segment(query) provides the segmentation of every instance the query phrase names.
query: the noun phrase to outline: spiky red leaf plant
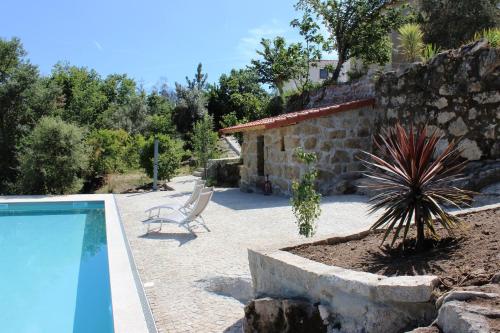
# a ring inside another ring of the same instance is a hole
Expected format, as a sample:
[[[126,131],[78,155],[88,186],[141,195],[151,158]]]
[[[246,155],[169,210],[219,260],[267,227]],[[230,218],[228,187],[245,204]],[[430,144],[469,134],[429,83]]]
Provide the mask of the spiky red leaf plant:
[[[451,142],[442,153],[437,154],[436,150],[438,141],[441,137],[436,131],[428,136],[426,125],[416,130],[412,125],[408,133],[399,123],[395,127],[386,128],[374,139],[376,150],[382,154],[378,156],[365,152],[371,158],[363,161],[369,170],[364,174],[370,179],[368,187],[379,193],[370,199],[370,213],[383,210],[382,216],[372,225],[370,229],[386,228],[382,242],[383,244],[390,233],[394,230],[394,236],[391,244],[391,248],[403,229],[403,245],[406,239],[411,223],[414,222],[417,230],[416,249],[423,250],[425,242],[425,228],[433,236],[437,236],[433,222],[434,218],[449,232],[459,224],[460,220],[444,210],[443,205],[448,204],[458,206],[470,203],[471,199],[471,192],[459,189],[452,185],[452,181],[457,180],[466,163],[461,159],[459,150],[455,142]]]

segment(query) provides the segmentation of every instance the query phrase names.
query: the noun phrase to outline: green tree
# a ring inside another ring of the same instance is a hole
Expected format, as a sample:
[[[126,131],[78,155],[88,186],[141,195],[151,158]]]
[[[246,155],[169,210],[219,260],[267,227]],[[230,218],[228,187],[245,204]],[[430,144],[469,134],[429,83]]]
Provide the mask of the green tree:
[[[0,193],[6,192],[8,184],[15,182],[17,166],[16,148],[20,141],[31,129],[41,115],[54,107],[51,98],[47,94],[44,84],[38,82],[39,77],[37,67],[31,64],[26,57],[26,53],[19,39],[4,40],[0,38],[0,157]]]
[[[252,67],[258,75],[261,83],[269,84],[276,89],[281,97],[283,97],[283,90],[286,82],[300,77],[304,72],[304,67],[307,63],[305,60],[305,54],[300,43],[293,43],[288,45],[283,37],[276,37],[274,40],[262,39],[260,43],[263,49],[256,52],[262,59],[251,61]]]
[[[218,83],[209,86],[208,99],[208,113],[212,115],[217,129],[226,115],[233,114],[236,119],[242,122],[248,120],[252,120],[259,119],[266,116],[265,111],[265,107],[269,100],[269,95],[261,86],[256,72],[250,69],[232,69],[229,75],[222,73]]]
[[[434,44],[443,49],[455,48],[472,39],[475,33],[486,29],[500,26],[500,11],[497,0],[420,0],[420,21],[424,34],[424,42]]]
[[[407,23],[399,28],[398,31],[400,35],[400,46],[401,52],[406,60],[412,62],[418,61],[422,58],[425,46],[423,40],[423,34],[418,24],[411,23]]]
[[[122,172],[126,169],[127,165],[125,161],[125,156],[129,152],[127,148],[131,143],[132,139],[126,131],[122,130],[99,129],[94,131],[87,137],[86,141],[90,150],[89,173],[93,176],[103,176],[110,173],[118,172]]]
[[[207,172],[208,160],[215,157],[216,153],[216,148],[218,137],[217,133],[213,131],[213,118],[209,114],[205,114],[203,118],[195,123],[193,130],[192,140],[193,152],[199,166],[203,167],[204,171],[204,176],[207,180]]]
[[[299,181],[294,180],[292,184],[292,199],[291,197],[292,210],[297,220],[297,224],[299,229],[299,234],[308,237],[310,237],[314,235],[316,229],[315,224],[321,213],[320,203],[321,199],[321,195],[315,191],[315,184],[317,173],[314,166],[316,162],[317,158],[315,153],[307,153],[302,148],[298,148],[295,153],[296,158],[306,166],[306,171],[301,177]]]
[[[300,68],[304,69],[300,76],[299,75],[300,89],[303,91],[310,88],[311,84],[309,73],[309,68],[316,66],[316,62],[321,59],[321,49],[324,42],[323,36],[321,35],[319,26],[312,17],[312,13],[310,8],[305,8],[303,15],[300,21],[297,19],[291,20],[291,26],[299,29],[300,35],[304,38],[305,44],[304,51],[306,64]]]
[[[207,97],[204,91],[200,90],[196,87],[191,89],[176,83],[176,89],[177,103],[174,112],[173,119],[177,129],[181,133],[186,137],[187,133],[191,131],[194,123],[198,120],[202,118],[207,111]]]
[[[19,152],[20,170],[19,187],[22,192],[30,194],[58,194],[73,193],[81,189],[83,183],[82,178],[88,166],[88,150],[84,140],[84,133],[82,129],[75,125],[67,123],[57,117],[42,117],[31,133],[24,141],[22,148]]]
[[[388,35],[390,31],[399,27],[403,23],[402,8],[398,6],[390,6],[394,0],[300,0],[295,8],[305,10],[312,10],[331,33],[324,46],[327,51],[336,51],[338,55],[338,62],[332,74],[332,81],[337,81],[344,63],[352,57],[359,59],[366,63],[386,64],[390,59],[391,53],[391,44]]]
[[[99,117],[108,106],[108,98],[102,89],[102,80],[98,73],[94,70],[90,70],[85,67],[78,67],[67,64],[60,63],[55,65],[52,73],[51,78],[60,88],[62,92],[60,99],[64,107],[64,111],[60,115],[63,120],[74,122],[82,126],[99,127],[98,121]]]
[[[165,179],[169,182],[174,175],[176,171],[180,166],[183,151],[182,147],[183,145],[182,141],[173,139],[165,135],[157,135],[156,137],[159,141],[158,176],[159,179]],[[141,165],[145,170],[149,177],[153,177],[154,149],[154,141],[155,137],[150,137],[144,144],[140,156],[140,161]]]
[[[167,135],[175,135],[176,131],[172,119],[173,112],[174,106],[172,102],[162,94],[155,90],[154,90],[148,95],[147,100],[148,111],[149,115],[147,121],[148,127],[146,130],[146,135],[164,134]]]
[[[105,112],[101,118],[106,127],[116,129],[123,129],[131,134],[140,134],[148,128],[149,113],[148,106],[146,102],[146,96],[143,94],[139,94],[131,98],[130,102],[124,105],[116,105]]]
[[[206,82],[208,78],[208,74],[204,74],[203,71],[202,63],[198,63],[197,70],[193,79],[191,81],[187,76],[186,79],[188,89],[193,89],[204,90],[206,87]]]

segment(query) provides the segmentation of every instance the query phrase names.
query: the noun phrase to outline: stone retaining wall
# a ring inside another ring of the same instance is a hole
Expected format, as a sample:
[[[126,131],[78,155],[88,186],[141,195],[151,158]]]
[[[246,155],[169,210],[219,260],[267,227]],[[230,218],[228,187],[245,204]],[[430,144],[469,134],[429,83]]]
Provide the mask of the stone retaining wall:
[[[439,145],[444,148],[448,142],[461,138],[460,147],[463,151],[461,155],[469,160],[500,159],[500,126],[497,125],[500,118],[500,48],[490,48],[485,41],[481,41],[455,50],[443,52],[427,63],[415,63],[402,73],[390,72],[382,75],[377,83],[376,94],[378,108],[384,111],[384,117],[378,126],[392,124],[399,121],[407,125],[413,122],[420,125],[428,123],[432,130],[437,130],[446,137]]]
[[[401,332],[420,326],[429,325],[436,316],[436,310],[432,301],[434,288],[438,282],[438,278],[434,276],[410,276],[388,277],[364,272],[360,272],[327,265],[309,260],[281,250],[271,251],[261,251],[249,250],[248,255],[254,290],[256,298],[266,297],[307,299],[314,304],[318,303],[324,307],[328,313],[329,326],[345,333],[359,333],[363,332],[378,333],[392,333]]]
[[[344,180],[359,177],[362,165],[358,158],[361,150],[370,151],[375,119],[379,112],[371,107],[363,107],[353,110],[348,110],[320,118],[303,121],[295,125],[273,129],[245,132],[242,147],[243,164],[240,170],[241,181],[240,186],[244,191],[251,190],[259,190],[264,182],[264,176],[259,176],[257,171],[257,142],[259,135],[264,137],[264,175],[268,175],[275,193],[290,194],[292,181],[299,178],[305,167],[294,156],[296,147],[303,147],[305,151],[316,152],[318,159],[317,167],[318,171],[318,183],[320,191],[325,194],[333,192],[348,192]]]

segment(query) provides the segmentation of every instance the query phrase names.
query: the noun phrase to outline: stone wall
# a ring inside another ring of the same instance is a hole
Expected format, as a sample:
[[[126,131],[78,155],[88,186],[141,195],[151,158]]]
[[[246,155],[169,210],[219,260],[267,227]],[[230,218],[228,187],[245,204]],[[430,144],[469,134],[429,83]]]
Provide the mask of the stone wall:
[[[307,151],[317,153],[318,184],[321,192],[325,194],[341,192],[349,192],[347,179],[360,178],[362,165],[358,158],[361,150],[371,151],[371,137],[373,133],[375,119],[379,112],[371,107],[363,107],[353,110],[347,110],[324,117],[303,121],[295,125],[273,129],[245,132],[242,147],[243,164],[240,169],[240,186],[244,191],[261,189],[265,180],[263,176],[258,176],[257,167],[257,138],[262,135],[264,139],[264,174],[269,175],[269,179],[273,185],[273,193],[290,194],[292,180],[299,178],[305,167],[294,156],[294,152],[297,147],[302,147]],[[352,193],[356,189],[352,188]]]
[[[500,49],[488,47],[487,42],[482,41],[454,50],[443,52],[427,63],[416,63],[400,73],[390,72],[381,76],[376,86],[377,107],[384,111],[384,116],[378,124],[380,126],[394,123],[399,121],[406,125],[411,124],[429,124],[432,130],[437,130],[444,134],[445,138],[439,146],[443,147],[452,140],[462,139],[460,145],[463,157],[469,160],[500,159],[500,128],[497,124],[500,118]]]
[[[304,299],[323,308],[324,318],[330,328],[327,332],[360,333],[364,332],[377,333],[393,333],[404,332],[415,327],[429,325],[436,316],[436,311],[433,301],[433,291],[438,282],[438,276],[399,276],[389,277],[322,264],[281,250],[249,250],[248,254],[254,292],[256,298],[269,297],[280,299]],[[347,237],[351,239],[360,238],[367,232]]]

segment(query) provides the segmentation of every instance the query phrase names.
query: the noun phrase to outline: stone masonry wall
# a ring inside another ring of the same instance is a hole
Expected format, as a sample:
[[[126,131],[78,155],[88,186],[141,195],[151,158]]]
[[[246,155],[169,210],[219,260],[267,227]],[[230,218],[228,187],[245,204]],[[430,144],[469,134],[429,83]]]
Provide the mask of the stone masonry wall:
[[[316,152],[318,157],[318,183],[320,191],[325,194],[341,192],[345,193],[350,191],[347,179],[360,178],[362,166],[358,158],[361,150],[371,151],[371,137],[378,111],[369,106],[353,110],[349,110],[324,117],[304,121],[295,125],[273,129],[245,132],[244,137],[242,151],[243,164],[240,169],[240,186],[242,190],[261,190],[265,178],[257,175],[257,137],[264,136],[264,174],[268,174],[273,187],[273,193],[290,194],[292,180],[299,178],[305,167],[295,159],[294,152],[297,147],[302,147],[307,151]],[[284,143],[284,151],[282,151],[282,139]]]
[[[379,127],[399,121],[406,125],[412,123],[420,125],[426,123],[430,125],[431,130],[437,130],[444,134],[445,138],[439,145],[444,148],[448,142],[461,138],[460,147],[463,151],[461,155],[469,160],[492,160],[500,158],[500,128],[498,124],[500,117],[500,49],[488,47],[487,42],[481,41],[458,49],[441,53],[428,63],[416,63],[401,73],[390,72],[381,76],[376,86],[377,107],[384,111],[385,117],[378,123]]]

